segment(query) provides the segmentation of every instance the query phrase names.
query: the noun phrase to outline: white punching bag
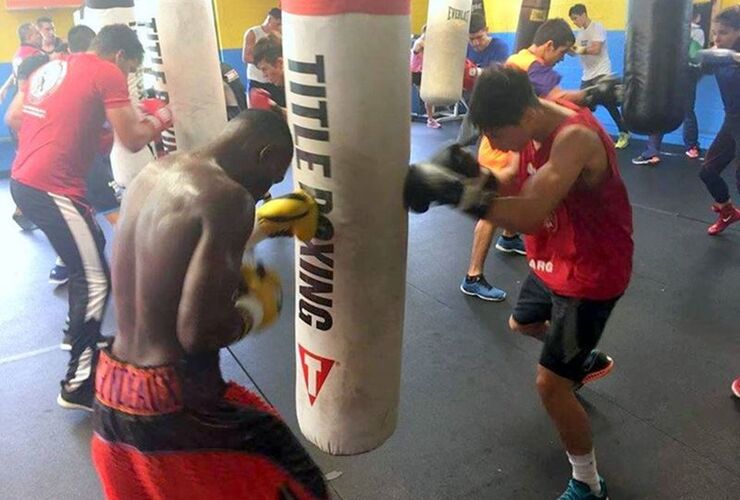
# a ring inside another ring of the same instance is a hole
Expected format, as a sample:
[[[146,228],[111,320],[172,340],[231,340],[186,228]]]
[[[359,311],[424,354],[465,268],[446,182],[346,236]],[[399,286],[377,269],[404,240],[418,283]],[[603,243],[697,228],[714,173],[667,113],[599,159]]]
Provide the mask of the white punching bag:
[[[226,125],[226,109],[212,0],[136,0],[135,5],[138,34],[145,50],[144,63],[144,86],[155,90],[156,96],[169,104],[173,112],[174,128],[161,134],[166,153],[176,150],[190,151],[205,145],[216,137]]]
[[[364,0],[283,0],[283,47],[289,120],[295,143],[294,178],[297,186],[312,192],[319,204],[323,224],[330,230],[306,244],[296,242],[296,401],[298,422],[304,435],[321,449],[333,454],[358,454],[380,446],[395,430],[399,399],[402,337],[405,296],[407,217],[402,201],[402,188],[409,158],[410,75],[408,68],[409,0],[368,1]]]
[[[111,24],[126,24],[135,28],[134,0],[87,0],[79,18],[79,24],[83,24],[93,29],[96,33],[104,26]],[[110,155],[112,173],[116,183],[123,187],[127,186],[131,181],[154,157],[150,148],[146,147],[135,153],[124,147],[116,136]],[[141,72],[137,72],[128,77],[130,99],[135,105],[142,96]]]
[[[469,28],[472,0],[429,0],[424,52],[423,69],[420,90],[420,96],[427,104],[443,106],[455,104],[462,98],[462,86],[469,35]]]

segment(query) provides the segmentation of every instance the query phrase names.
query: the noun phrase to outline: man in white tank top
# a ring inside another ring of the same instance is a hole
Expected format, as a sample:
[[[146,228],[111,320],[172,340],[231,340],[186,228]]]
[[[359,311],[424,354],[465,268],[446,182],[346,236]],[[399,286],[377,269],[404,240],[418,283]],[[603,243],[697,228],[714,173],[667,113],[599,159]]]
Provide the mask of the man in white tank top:
[[[268,82],[261,71],[253,64],[253,52],[255,44],[260,40],[270,35],[281,37],[281,29],[282,25],[281,16],[281,10],[278,8],[274,8],[269,11],[263,24],[249,28],[244,35],[244,40],[242,56],[242,60],[247,66],[247,73],[248,89],[255,88],[264,88],[269,91],[274,86]]]
[[[594,85],[601,79],[612,74],[611,63],[607,47],[607,32],[601,23],[591,20],[588,15],[585,5],[581,4],[575,4],[569,10],[569,18],[579,30],[576,35],[576,43],[572,52],[579,55],[583,68],[581,89]],[[623,149],[628,146],[630,136],[616,103],[612,102],[603,104],[620,131],[616,144],[616,149]]]

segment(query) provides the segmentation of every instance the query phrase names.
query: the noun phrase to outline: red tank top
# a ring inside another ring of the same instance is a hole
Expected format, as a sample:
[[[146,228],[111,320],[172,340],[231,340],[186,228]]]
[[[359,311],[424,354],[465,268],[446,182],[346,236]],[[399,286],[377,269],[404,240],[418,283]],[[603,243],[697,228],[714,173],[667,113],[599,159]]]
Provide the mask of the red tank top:
[[[596,300],[607,300],[620,296],[627,287],[631,276],[633,252],[632,227],[632,213],[626,189],[620,175],[613,142],[588,109],[579,108],[569,103],[557,102],[577,113],[565,120],[537,150],[531,142],[521,153],[520,178],[523,182],[548,161],[553,142],[563,128],[570,125],[580,124],[596,132],[604,145],[611,174],[606,177],[598,187],[588,190],[574,187],[536,233],[525,236],[528,263],[531,269],[554,293],[565,296]]]

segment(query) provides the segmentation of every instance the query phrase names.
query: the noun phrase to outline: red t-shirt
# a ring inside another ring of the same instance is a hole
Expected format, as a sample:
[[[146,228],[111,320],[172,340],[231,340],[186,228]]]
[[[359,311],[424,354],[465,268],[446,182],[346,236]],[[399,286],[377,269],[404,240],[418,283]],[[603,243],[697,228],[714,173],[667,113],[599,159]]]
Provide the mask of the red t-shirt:
[[[114,64],[104,60],[93,54],[82,53],[72,55],[62,60],[51,61],[34,72],[24,88],[23,122],[19,132],[18,151],[12,169],[12,178],[19,182],[37,189],[74,198],[83,198],[85,193],[85,178],[98,150],[98,141],[106,118],[105,109],[130,105],[127,81],[122,71]]]
[[[577,124],[584,125],[598,134],[606,150],[610,174],[593,190],[580,190],[574,187],[536,233],[524,237],[530,269],[555,293],[564,296],[595,300],[606,300],[618,297],[626,290],[631,277],[633,252],[632,227],[632,213],[626,189],[620,175],[613,142],[593,116],[590,111],[562,103],[558,103],[578,112],[562,123],[537,150],[531,142],[521,153],[520,178],[522,183],[549,160],[551,147],[558,133],[566,126]]]
[[[25,59],[31,56],[44,53],[41,49],[31,45],[22,44],[17,50],[13,57],[12,62],[12,68],[13,76],[17,78],[17,72],[20,65]]]

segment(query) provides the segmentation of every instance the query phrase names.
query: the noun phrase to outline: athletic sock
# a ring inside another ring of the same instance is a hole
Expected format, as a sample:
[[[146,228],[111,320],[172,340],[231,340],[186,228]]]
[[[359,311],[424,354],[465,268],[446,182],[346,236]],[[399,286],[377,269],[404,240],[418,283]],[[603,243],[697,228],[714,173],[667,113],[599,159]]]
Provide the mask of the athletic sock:
[[[601,489],[600,481],[597,470],[594,450],[592,448],[591,452],[585,455],[574,455],[567,453],[568,458],[572,466],[572,477],[577,480],[589,485],[592,491],[596,495],[601,495]]]
[[[478,280],[482,277],[482,274],[477,274],[479,275],[470,276],[472,275],[466,275],[466,282],[470,283],[474,282]]]
[[[501,235],[504,240],[510,241],[515,239],[518,238],[518,235],[506,236],[508,235],[503,234]]]

